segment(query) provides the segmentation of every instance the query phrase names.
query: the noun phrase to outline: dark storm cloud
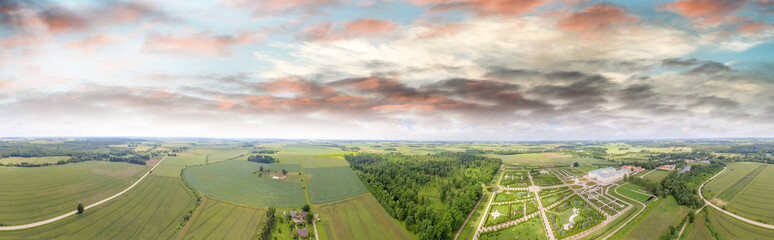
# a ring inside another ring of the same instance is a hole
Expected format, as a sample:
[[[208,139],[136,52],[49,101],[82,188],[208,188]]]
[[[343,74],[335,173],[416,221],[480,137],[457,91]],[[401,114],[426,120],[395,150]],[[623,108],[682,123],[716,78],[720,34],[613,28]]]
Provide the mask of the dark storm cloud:
[[[696,58],[687,59],[673,58],[670,58],[662,60],[662,66],[667,67],[673,68],[677,68],[688,67],[696,65],[700,63]]]
[[[485,77],[490,78],[500,79],[507,80],[512,80],[527,77],[534,77],[542,75],[539,71],[529,70],[513,69],[502,67],[491,67],[488,73],[485,74]]]
[[[736,110],[740,107],[740,103],[736,101],[727,98],[723,98],[714,96],[705,96],[701,97],[697,97],[694,103],[691,104],[690,107],[711,107],[719,109]]]

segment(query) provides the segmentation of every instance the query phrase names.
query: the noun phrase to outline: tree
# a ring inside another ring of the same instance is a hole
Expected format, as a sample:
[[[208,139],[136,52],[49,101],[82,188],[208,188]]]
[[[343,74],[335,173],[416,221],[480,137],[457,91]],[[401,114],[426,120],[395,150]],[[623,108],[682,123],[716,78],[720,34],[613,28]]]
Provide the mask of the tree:
[[[307,212],[311,211],[310,210],[310,206],[307,204],[306,204],[302,207],[302,211]]]
[[[574,162],[573,165],[575,167],[579,167],[579,162]]]
[[[77,213],[80,214],[84,212],[84,205],[81,203],[80,202],[77,206]]]
[[[260,166],[259,171],[261,172],[265,171],[264,170],[263,166]]]
[[[281,169],[283,170],[281,171],[283,176],[287,174],[287,171],[285,169]]]
[[[306,222],[311,224],[314,220],[314,214],[310,212],[308,212],[305,217]]]

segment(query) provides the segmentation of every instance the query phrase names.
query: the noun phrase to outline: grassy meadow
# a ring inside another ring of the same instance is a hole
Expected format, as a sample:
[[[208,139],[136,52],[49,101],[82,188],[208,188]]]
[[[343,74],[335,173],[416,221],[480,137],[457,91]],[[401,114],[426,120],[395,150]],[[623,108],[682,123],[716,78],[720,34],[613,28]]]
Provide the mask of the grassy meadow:
[[[399,222],[388,215],[387,213],[371,194],[367,194],[342,201],[315,206],[319,213],[327,216],[329,222],[323,222],[323,224],[318,224],[318,229],[323,227],[331,239],[347,240],[352,239],[412,239],[414,238]]]
[[[758,167],[762,165],[761,163],[745,162],[736,162],[727,164],[727,170],[709,182],[703,187],[703,191],[708,193],[704,196],[710,199],[717,195],[725,191],[730,187],[734,185],[751,172]]]
[[[774,230],[761,228],[740,221],[718,211],[710,210],[710,218],[713,225],[724,239],[771,239],[774,235]]]
[[[649,201],[645,210],[610,239],[652,239],[660,235],[670,226],[677,225],[687,213],[691,210],[683,206],[678,205],[674,197],[670,196],[666,198],[660,198],[656,201]]]
[[[309,180],[307,184],[310,199],[313,204],[318,204],[337,201],[363,194],[368,192],[366,186],[362,183],[353,170],[348,167],[329,167],[325,168],[305,168],[304,172],[308,177]]]
[[[756,221],[761,221],[766,223],[770,223],[774,222],[774,205],[770,203],[774,196],[774,170],[774,166],[766,164],[752,171],[744,178],[739,181],[740,185],[746,185],[734,196],[730,196],[730,202],[726,205],[727,210]],[[721,198],[729,191],[739,189],[741,186],[731,187],[717,196]],[[752,178],[751,175],[757,175]]]
[[[129,192],[102,205],[87,210],[83,213],[40,227],[25,230],[0,232],[0,239],[112,239],[170,239],[174,237],[177,228],[184,216],[194,205],[196,200],[192,193],[179,179],[154,176],[150,176]]]
[[[236,204],[210,198],[205,198],[186,226],[180,232],[177,237],[179,239],[254,239],[257,233],[258,227],[262,222],[266,221],[266,209],[263,207],[253,207]]]
[[[0,167],[0,210],[0,223],[7,225],[25,224],[54,217],[72,211],[78,203],[90,204],[110,196],[123,190],[148,170],[147,166],[125,163],[89,161],[79,163],[30,168],[16,167]]]

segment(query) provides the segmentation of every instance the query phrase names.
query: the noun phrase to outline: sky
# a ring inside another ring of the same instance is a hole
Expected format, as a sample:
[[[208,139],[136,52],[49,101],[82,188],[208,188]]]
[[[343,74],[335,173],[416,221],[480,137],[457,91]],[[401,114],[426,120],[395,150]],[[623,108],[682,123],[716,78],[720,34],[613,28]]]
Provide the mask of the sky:
[[[527,0],[253,0],[169,1],[40,1],[0,0],[0,137],[115,136],[323,139],[449,140],[539,140],[687,138],[774,137],[774,0],[587,1]]]

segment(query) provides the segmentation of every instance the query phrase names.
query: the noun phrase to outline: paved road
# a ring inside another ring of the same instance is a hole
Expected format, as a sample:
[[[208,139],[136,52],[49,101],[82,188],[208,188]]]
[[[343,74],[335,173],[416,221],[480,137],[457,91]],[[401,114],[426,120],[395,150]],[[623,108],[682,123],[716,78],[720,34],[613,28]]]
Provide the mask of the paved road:
[[[719,175],[727,169],[727,167],[724,167],[724,169],[703,183],[699,186],[698,193],[702,200],[708,205],[716,209],[717,210],[737,219],[753,225],[769,229],[774,229],[774,225],[767,224],[752,220],[746,218],[727,211],[722,209],[723,208],[718,207],[703,197],[701,190],[702,188],[705,184]]]
[[[73,215],[77,214],[76,210],[64,214],[50,219],[37,222],[22,225],[10,226],[6,226],[0,227],[0,231],[6,231],[19,230],[31,228],[36,227],[55,222]],[[85,209],[89,209],[97,206],[115,198],[123,194],[128,191],[134,187],[139,183],[155,169],[159,165],[166,159],[166,156],[161,160],[152,168],[147,172],[143,176],[130,186],[124,190],[114,195],[95,203],[85,206]]]

